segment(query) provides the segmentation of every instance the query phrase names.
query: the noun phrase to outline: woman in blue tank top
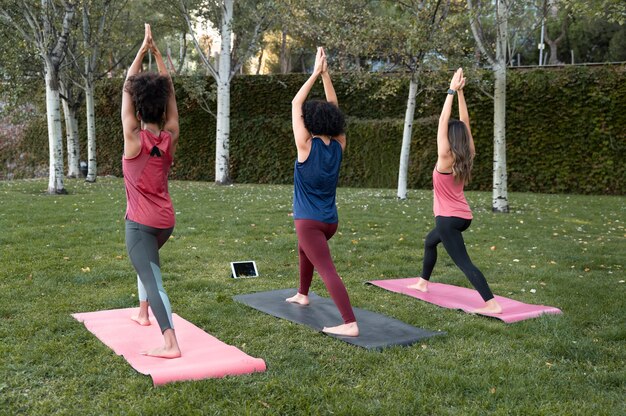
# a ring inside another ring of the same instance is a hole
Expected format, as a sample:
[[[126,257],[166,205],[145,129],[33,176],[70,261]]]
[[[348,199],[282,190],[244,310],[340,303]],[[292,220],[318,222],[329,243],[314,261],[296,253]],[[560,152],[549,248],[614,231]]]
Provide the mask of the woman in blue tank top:
[[[342,316],[344,323],[333,327],[323,327],[325,333],[347,336],[359,336],[359,331],[346,289],[334,266],[327,241],[335,234],[338,226],[338,218],[336,204],[336,190],[342,157],[346,142],[344,117],[338,107],[338,100],[327,69],[326,57],[323,48],[318,48],[313,74],[303,85],[292,101],[292,122],[297,152],[297,158],[294,169],[294,193],[293,212],[299,251],[300,287],[297,294],[285,301],[302,305],[309,305],[308,291],[313,277],[313,271],[317,270]],[[327,101],[305,100],[320,75],[322,79]]]

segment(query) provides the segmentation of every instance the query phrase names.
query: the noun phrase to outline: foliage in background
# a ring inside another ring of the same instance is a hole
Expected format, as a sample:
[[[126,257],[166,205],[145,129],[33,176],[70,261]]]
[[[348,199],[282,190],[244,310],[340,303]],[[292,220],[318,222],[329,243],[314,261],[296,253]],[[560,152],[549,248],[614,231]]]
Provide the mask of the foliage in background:
[[[527,192],[602,194],[626,194],[626,167],[624,161],[626,149],[626,81],[625,67],[578,67],[509,71],[507,91],[507,150],[510,191]],[[233,180],[238,183],[291,183],[295,153],[289,116],[291,99],[307,75],[301,74],[235,77],[232,92],[232,145],[231,169]],[[336,77],[335,86],[348,119],[348,144],[341,175],[341,186],[392,188],[396,183],[407,82],[396,83],[393,76],[372,76],[365,79],[342,75]],[[214,119],[207,116],[198,103],[186,96],[182,87],[177,89],[181,120],[181,138],[171,178],[212,181],[215,149]],[[436,124],[446,84],[440,90],[428,90],[418,96],[409,173],[409,187],[428,189],[431,185],[431,172],[436,159]],[[121,80],[115,79],[99,87],[96,101],[100,168],[102,174],[120,176],[122,147],[119,111]],[[484,74],[482,79],[471,78],[466,93],[478,153],[469,190],[491,190],[492,156],[492,101],[477,89],[484,83],[489,83],[489,74]],[[46,164],[45,115],[29,125],[19,149],[8,150],[14,161],[20,158],[19,167],[10,171],[17,177],[30,177],[40,164]],[[312,91],[312,97],[324,97],[320,84]],[[6,177],[8,160],[3,154],[2,177]],[[394,85],[394,94],[385,94],[388,85]]]

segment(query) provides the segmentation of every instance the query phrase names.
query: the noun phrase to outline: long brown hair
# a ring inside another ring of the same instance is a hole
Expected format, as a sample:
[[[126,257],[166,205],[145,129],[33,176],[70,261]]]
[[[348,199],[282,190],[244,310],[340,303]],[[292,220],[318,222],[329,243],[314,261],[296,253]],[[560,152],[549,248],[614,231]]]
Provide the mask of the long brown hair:
[[[468,130],[464,122],[457,120],[450,120],[448,127],[448,138],[451,152],[453,159],[452,171],[454,176],[457,181],[461,181],[465,184],[468,184],[471,178],[471,172],[473,165],[473,156],[470,149],[470,138]]]

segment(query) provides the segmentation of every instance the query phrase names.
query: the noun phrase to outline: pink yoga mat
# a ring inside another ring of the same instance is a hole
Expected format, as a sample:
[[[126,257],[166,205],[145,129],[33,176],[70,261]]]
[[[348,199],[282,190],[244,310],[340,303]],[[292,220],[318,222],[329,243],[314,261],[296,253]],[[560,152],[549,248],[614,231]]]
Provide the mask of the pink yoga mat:
[[[237,348],[224,343],[174,313],[173,320],[177,338],[182,352],[182,357],[174,359],[167,359],[144,356],[139,353],[163,345],[163,338],[156,320],[151,316],[151,326],[142,326],[131,320],[131,316],[137,313],[138,309],[129,308],[85,313],[78,313],[71,315],[77,320],[84,323],[87,329],[117,354],[123,356],[136,371],[152,377],[154,385],[160,385],[175,381],[196,380],[266,371],[265,360],[249,356]]]
[[[390,291],[407,295],[445,308],[460,309],[469,313],[476,309],[484,306],[484,302],[476,290],[446,284],[431,282],[428,286],[429,291],[425,293],[414,289],[409,289],[408,286],[416,283],[419,278],[404,278],[400,279],[378,280],[367,282]],[[528,304],[500,296],[494,296],[503,309],[502,314],[481,314],[483,315],[499,319],[507,323],[515,322],[537,317],[543,314],[561,314],[562,310],[549,306]]]

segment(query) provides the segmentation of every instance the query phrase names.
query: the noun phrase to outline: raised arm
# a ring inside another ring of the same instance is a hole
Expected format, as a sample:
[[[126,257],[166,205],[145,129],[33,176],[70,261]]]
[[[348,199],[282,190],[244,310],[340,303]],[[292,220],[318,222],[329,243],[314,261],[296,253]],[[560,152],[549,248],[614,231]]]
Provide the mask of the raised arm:
[[[473,138],[471,131],[470,125],[470,121],[466,103],[464,96],[463,89],[465,85],[465,78],[462,78],[462,83],[460,87],[457,92],[459,109],[459,117],[462,122],[466,125],[469,136],[469,143],[471,155],[473,158],[475,155],[475,150]]]
[[[143,42],[134,60],[128,70],[124,84],[122,95],[121,116],[124,139],[124,153],[126,157],[132,157],[138,153],[141,147],[139,136],[141,125],[140,121],[137,119],[135,106],[130,94],[126,89],[126,82],[131,76],[135,75],[141,71],[142,62],[145,55],[148,51],[152,42],[150,28],[149,24],[145,24],[145,33]]]
[[[322,52],[324,57],[321,76],[322,78],[326,100],[330,103],[338,107],[339,107],[338,100],[328,69],[325,52],[322,47]],[[340,143],[343,150],[345,150],[346,142],[346,134],[341,135],[334,138]]]
[[[298,160],[302,162],[307,158],[310,151],[311,134],[305,127],[303,116],[302,107],[311,89],[322,72],[323,66],[325,59],[322,48],[318,48],[317,51],[314,69],[312,74],[306,82],[302,86],[292,101],[292,126],[296,145],[298,152]]]
[[[437,138],[438,160],[437,164],[440,169],[447,169],[452,162],[452,156],[450,152],[450,148],[448,136],[448,125],[451,115],[454,95],[449,93],[446,98],[439,120]],[[463,75],[462,70],[460,67],[455,73],[450,83],[450,90],[455,92],[458,91],[463,82]]]
[[[172,156],[175,152],[179,136],[179,115],[178,113],[174,86],[170,75],[165,64],[161,53],[157,47],[155,42],[151,41],[151,49],[156,61],[158,70],[160,75],[165,76],[169,79],[170,89],[170,94],[166,106],[165,117],[163,129],[171,134],[172,140],[172,148],[171,150]]]

